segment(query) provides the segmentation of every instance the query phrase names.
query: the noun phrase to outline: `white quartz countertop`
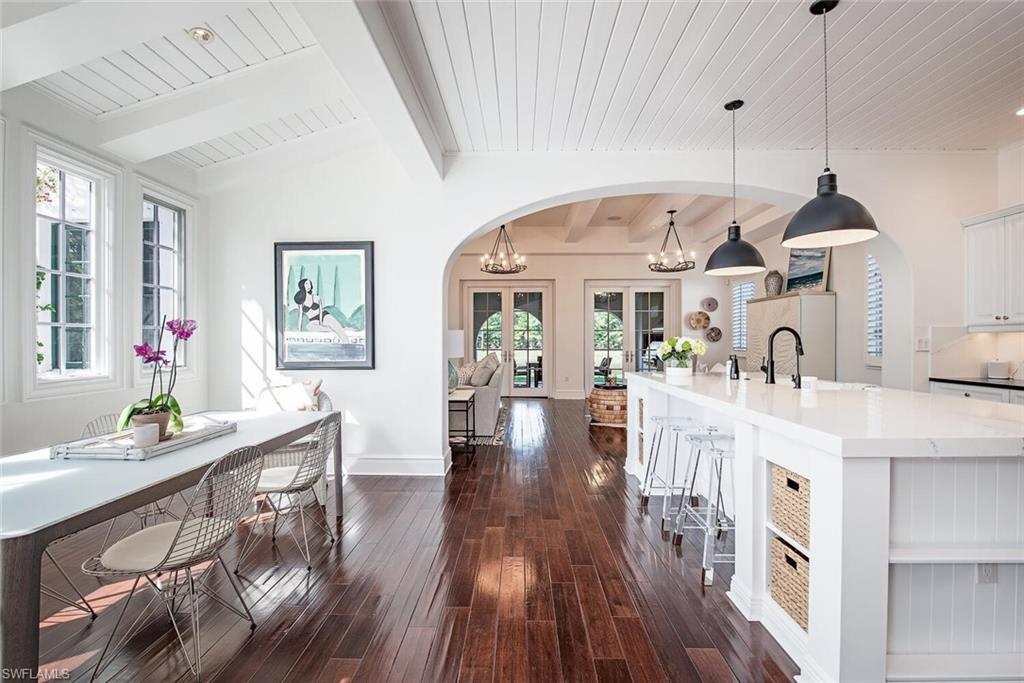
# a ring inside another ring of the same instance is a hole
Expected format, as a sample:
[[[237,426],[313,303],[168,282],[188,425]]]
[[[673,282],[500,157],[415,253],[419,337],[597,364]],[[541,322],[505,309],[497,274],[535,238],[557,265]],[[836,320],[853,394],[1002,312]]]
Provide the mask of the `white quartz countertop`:
[[[829,382],[815,391],[794,389],[787,378],[777,385],[766,385],[760,376],[746,380],[727,380],[724,375],[695,375],[691,385],[667,384],[663,373],[626,373],[627,384],[642,382],[657,390],[748,423],[789,436],[830,453],[846,457],[1024,457],[1024,405],[1004,404],[951,396],[882,388],[846,388]]]

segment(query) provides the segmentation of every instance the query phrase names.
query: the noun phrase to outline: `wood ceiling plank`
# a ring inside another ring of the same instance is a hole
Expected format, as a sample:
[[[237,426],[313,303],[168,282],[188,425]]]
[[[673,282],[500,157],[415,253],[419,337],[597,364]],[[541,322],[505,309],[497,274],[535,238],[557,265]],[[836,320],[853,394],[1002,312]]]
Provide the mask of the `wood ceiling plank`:
[[[59,72],[42,79],[48,86],[56,90],[66,97],[75,99],[86,104],[91,108],[104,112],[118,109],[120,105],[106,96],[64,72]]]
[[[190,84],[204,81],[209,79],[211,75],[199,66],[182,52],[181,49],[165,38],[159,38],[147,42],[146,46],[188,80]]]
[[[316,39],[305,22],[295,9],[294,5],[290,2],[273,2],[271,3],[288,27],[291,32],[303,47],[308,47],[317,43]]]
[[[192,84],[190,80],[165,60],[148,45],[144,44],[127,49],[125,52],[136,61],[174,89],[180,89]]]
[[[533,132],[530,149],[538,151],[547,149],[561,60],[564,33],[566,29],[568,2],[552,2],[542,4],[539,41],[540,49],[538,63]]]
[[[777,53],[777,45],[787,45],[797,37],[806,23],[804,17],[806,8],[800,3],[775,3],[759,26],[750,32],[747,40],[738,49],[730,45],[729,53],[711,64],[688,91],[681,93],[681,103],[677,110],[669,113],[670,117],[648,145],[655,149],[678,149],[683,146],[680,141],[685,139],[691,143],[713,122],[720,122],[724,103],[736,99],[744,99],[748,84],[771,63],[772,55]]]
[[[249,41],[264,59],[271,59],[283,55],[284,51],[250,8],[245,8],[238,11],[229,13],[227,17]]]
[[[416,87],[417,94],[430,117],[432,124],[446,151],[453,152],[460,151],[462,145],[469,145],[469,134],[462,117],[458,117],[453,121],[438,82],[438,74],[434,69],[410,3],[405,1],[380,4],[380,9],[401,53],[403,63]]]
[[[92,69],[84,65],[68,68],[64,73],[73,78],[84,86],[88,87],[114,102],[119,106],[124,106],[135,103],[139,100],[117,84],[108,80]]]
[[[440,18],[442,34],[449,56],[461,95],[461,103],[473,135],[475,148],[480,151],[496,150],[498,129],[490,127],[485,116],[481,94],[477,79],[477,72],[474,66],[472,47],[468,36],[466,16],[462,4],[445,2],[436,6]],[[495,138],[491,139],[491,132],[495,132]]]
[[[593,7],[583,47],[583,51],[574,86],[573,94],[564,122],[557,118],[561,132],[559,150],[576,150],[585,122],[589,116],[597,85],[605,66],[608,55],[612,45],[612,37],[623,7],[623,3],[597,2]]]
[[[108,60],[102,58],[83,65],[122,90],[132,95],[137,101],[153,97],[157,94],[144,84],[124,72]]]
[[[664,29],[658,36],[648,59],[634,81],[620,115],[614,123],[609,136],[603,139],[600,145],[601,149],[622,150],[641,113],[654,96],[659,104],[665,94],[654,92],[667,69],[674,75],[684,64],[687,47],[683,42],[685,35],[701,35],[711,24],[720,9],[720,5],[686,3],[674,5]]]
[[[303,46],[284,20],[279,12],[271,2],[251,7],[252,13],[276,44],[285,54],[302,48]]]
[[[519,112],[517,86],[517,45],[516,41],[517,13],[516,3],[509,0],[501,0],[489,3],[490,13],[490,25],[493,44],[494,78],[496,82],[497,101],[501,127],[500,131],[501,149],[506,150],[518,149],[518,116]]]
[[[471,120],[465,105],[466,95],[462,90],[447,44],[440,14],[436,5],[428,3],[412,3],[411,7],[440,92],[460,151],[479,151],[487,148],[481,122],[478,118]]]
[[[105,59],[132,78],[138,81],[158,95],[170,92],[174,89],[172,85],[147,68],[143,64],[126,52],[121,51],[108,55]]]
[[[631,149],[651,149],[656,138],[672,118],[692,112],[696,103],[686,101],[686,95],[693,92],[697,84],[709,69],[725,69],[731,64],[729,56],[741,50],[748,36],[756,32],[764,18],[768,16],[772,8],[772,4],[761,2],[744,5],[739,3],[724,3],[710,27],[701,35],[688,34],[683,41],[692,45],[685,62],[672,77],[667,69],[662,81],[656,89],[660,96],[652,99],[639,116],[637,123],[626,142],[626,146]]]
[[[464,3],[462,12],[466,39],[470,55],[481,115],[485,128],[489,150],[498,151],[504,148],[503,135],[502,107],[499,101],[491,11],[490,3]],[[507,111],[511,114],[511,106]]]
[[[207,48],[197,43],[189,34],[185,28],[168,33],[164,38],[200,69],[208,78],[222,75],[228,72],[227,68],[217,60]],[[202,80],[197,77],[197,81]]]
[[[234,53],[248,66],[260,63],[267,60],[256,48],[251,39],[245,35],[227,15],[210,18],[207,23],[217,36],[209,45],[211,46],[218,42],[227,44]]]
[[[514,74],[517,111],[515,149],[519,151],[533,150],[533,144],[539,65],[542,4],[538,2],[516,3],[515,32],[515,50],[516,62]],[[506,64],[505,71],[499,72],[499,77],[505,79],[509,77]]]
[[[583,117],[574,116],[567,129],[567,141],[572,148],[580,151],[593,149],[594,141],[607,112],[610,101],[616,91],[620,87],[623,71],[637,41],[642,22],[648,11],[656,11],[659,6],[667,12],[667,6],[643,3],[623,2],[618,7],[618,12],[596,80],[592,87]]]

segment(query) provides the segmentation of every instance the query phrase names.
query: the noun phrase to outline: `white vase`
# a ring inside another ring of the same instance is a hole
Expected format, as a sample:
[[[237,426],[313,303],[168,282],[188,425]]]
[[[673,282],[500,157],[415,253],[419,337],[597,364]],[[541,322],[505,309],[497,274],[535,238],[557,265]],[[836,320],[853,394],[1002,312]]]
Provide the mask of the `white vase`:
[[[666,367],[665,372],[666,382],[675,385],[690,385],[693,381],[693,375],[690,367]]]

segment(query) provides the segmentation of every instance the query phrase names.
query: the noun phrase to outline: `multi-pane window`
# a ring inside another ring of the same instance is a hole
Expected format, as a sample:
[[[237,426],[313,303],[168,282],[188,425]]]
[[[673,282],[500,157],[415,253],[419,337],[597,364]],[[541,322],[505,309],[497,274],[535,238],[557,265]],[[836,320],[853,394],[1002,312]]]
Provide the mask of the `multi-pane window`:
[[[142,272],[142,340],[155,348],[159,335],[161,323],[165,316],[167,320],[186,317],[184,309],[184,235],[185,211],[168,205],[146,196],[143,201],[142,234],[143,265]],[[169,351],[172,341],[170,335],[164,334],[163,347]],[[183,349],[179,349],[179,364],[184,364]]]
[[[500,292],[473,292],[473,301],[474,357],[474,361],[479,361],[491,353],[497,353],[501,356],[502,344],[502,296]]]
[[[736,283],[732,287],[731,301],[732,321],[732,347],[734,351],[746,352],[747,348],[747,302],[754,297],[754,283],[749,281]]]
[[[51,376],[71,375],[94,370],[97,361],[94,352],[96,317],[95,294],[95,242],[97,191],[95,182],[51,163],[41,160],[36,165],[35,195],[36,205],[36,351],[37,374]]]
[[[883,280],[877,261],[871,254],[866,254],[866,294],[865,327],[865,344],[866,360],[869,365],[878,365],[882,362],[883,350]]]

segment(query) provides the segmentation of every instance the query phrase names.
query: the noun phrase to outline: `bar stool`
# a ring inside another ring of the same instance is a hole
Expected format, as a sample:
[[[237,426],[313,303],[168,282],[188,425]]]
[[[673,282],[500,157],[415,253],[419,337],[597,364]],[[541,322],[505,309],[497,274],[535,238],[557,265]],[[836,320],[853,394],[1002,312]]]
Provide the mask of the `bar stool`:
[[[679,487],[676,482],[680,437],[696,433],[717,433],[717,427],[700,425],[693,418],[682,416],[653,416],[650,421],[655,425],[655,431],[651,443],[644,480],[641,485],[640,507],[646,508],[655,482],[660,482],[665,493],[663,497],[662,526],[663,531],[667,523],[671,524],[672,516],[678,514],[680,508],[673,508],[672,504],[677,490],[681,488],[684,497],[686,493],[686,478],[684,477],[683,486]],[[666,462],[663,474],[659,474],[657,469],[665,430],[669,430],[674,440],[670,463]],[[691,451],[690,461],[694,457]],[[670,468],[672,474],[667,477]]]
[[[693,454],[688,462],[685,479],[689,481],[689,487],[684,485],[683,498],[676,519],[672,542],[679,546],[685,529],[698,529],[704,531],[704,543],[702,557],[702,585],[712,585],[714,578],[714,564],[735,562],[735,553],[719,553],[714,545],[723,532],[733,530],[735,526],[734,520],[730,520],[726,514],[722,490],[723,469],[727,464],[729,471],[730,488],[734,491],[733,466],[734,456],[733,435],[710,433],[691,433],[686,436]],[[705,452],[709,459],[708,486],[704,506],[696,492],[696,481],[701,457]]]

